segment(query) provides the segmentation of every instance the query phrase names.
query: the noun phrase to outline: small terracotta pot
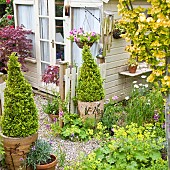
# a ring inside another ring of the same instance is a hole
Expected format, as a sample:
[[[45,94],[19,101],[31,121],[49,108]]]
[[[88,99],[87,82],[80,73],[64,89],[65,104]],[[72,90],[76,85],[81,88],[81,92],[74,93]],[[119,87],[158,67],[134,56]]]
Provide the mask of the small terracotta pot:
[[[137,67],[138,66],[129,66],[129,72],[132,73],[136,73]]]
[[[54,121],[58,120],[59,116],[60,115],[49,114],[50,119],[54,122]]]
[[[57,164],[57,160],[55,155],[50,155],[50,156],[53,161],[51,163],[42,165],[36,165],[36,169],[39,170],[55,170],[56,164]]]

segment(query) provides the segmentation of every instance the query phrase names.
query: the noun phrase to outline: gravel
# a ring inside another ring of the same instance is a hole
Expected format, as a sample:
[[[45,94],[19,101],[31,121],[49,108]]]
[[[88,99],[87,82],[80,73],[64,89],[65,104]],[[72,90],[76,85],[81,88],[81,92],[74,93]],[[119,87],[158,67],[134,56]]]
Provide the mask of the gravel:
[[[64,140],[59,137],[54,137],[51,135],[50,134],[48,130],[47,132],[47,128],[46,125],[52,123],[50,119],[47,114],[44,113],[42,109],[42,105],[47,103],[47,100],[42,95],[38,95],[36,93],[34,97],[35,101],[35,102],[39,111],[39,116],[40,116],[39,120],[40,125],[39,132],[39,138],[42,138],[47,140],[52,141],[53,149],[54,147],[54,152],[57,151],[61,150],[63,154],[64,152],[65,154],[65,165],[69,165],[79,160],[81,155],[83,154],[85,155],[89,154],[93,150],[98,148],[99,146],[99,142],[93,139],[89,141],[85,142],[75,142],[67,140]],[[57,167],[56,168],[61,170],[64,168],[60,167],[61,168]]]
[[[75,163],[73,162],[80,160],[80,158],[82,154],[85,155],[89,154],[93,150],[99,147],[99,142],[93,139],[87,142],[75,142],[67,140],[64,140],[59,137],[55,137],[51,135],[47,129],[47,124],[51,124],[52,123],[48,115],[43,112],[42,105],[47,103],[47,102],[46,98],[42,95],[38,94],[35,93],[34,98],[36,104],[39,112],[39,123],[40,125],[38,133],[38,138],[41,138],[46,140],[52,142],[53,150],[55,154],[57,151],[61,151],[61,153],[65,154],[64,165],[63,167],[59,166],[59,163],[56,168],[58,170],[63,170],[65,165],[70,165]],[[7,170],[1,167],[0,167],[0,170]],[[58,160],[60,159],[59,157]]]

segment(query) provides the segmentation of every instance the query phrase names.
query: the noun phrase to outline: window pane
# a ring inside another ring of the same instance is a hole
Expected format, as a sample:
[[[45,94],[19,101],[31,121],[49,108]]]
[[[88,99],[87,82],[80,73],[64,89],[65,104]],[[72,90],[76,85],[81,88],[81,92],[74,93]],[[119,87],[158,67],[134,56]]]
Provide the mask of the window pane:
[[[33,33],[28,35],[27,34],[27,38],[32,40],[33,49],[32,50],[32,57],[35,58],[35,34]]]
[[[41,63],[41,73],[43,74],[45,69],[49,66],[47,65],[49,64]]]
[[[55,0],[55,16],[58,17],[63,17],[63,10],[64,4],[64,0]]]
[[[24,25],[23,26],[27,29],[29,29],[34,30],[35,22],[34,22],[35,20],[33,19],[35,15],[34,14],[33,6],[31,5],[17,5],[17,12],[18,26]]]
[[[41,15],[48,16],[49,15],[48,8],[48,0],[39,0],[39,15]]]
[[[56,42],[62,42],[63,43],[64,42],[64,38],[63,27],[63,20],[56,20]]]
[[[59,60],[64,60],[64,45],[62,45],[56,44],[56,59]]]
[[[47,18],[40,18],[40,38],[43,39],[49,39],[49,19]]]
[[[50,62],[49,51],[49,42],[42,42],[41,40],[40,44],[41,58],[42,61]]]

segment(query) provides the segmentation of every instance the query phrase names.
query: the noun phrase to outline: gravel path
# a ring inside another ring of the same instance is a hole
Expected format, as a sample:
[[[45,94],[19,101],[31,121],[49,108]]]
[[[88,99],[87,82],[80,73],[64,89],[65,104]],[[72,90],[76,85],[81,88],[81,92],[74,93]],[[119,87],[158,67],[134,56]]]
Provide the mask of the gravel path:
[[[99,143],[95,140],[91,140],[87,142],[74,142],[67,140],[63,140],[59,137],[54,137],[49,134],[49,130],[48,132],[47,129],[46,125],[52,123],[47,114],[43,113],[42,109],[42,105],[47,103],[47,101],[44,96],[38,95],[36,94],[34,97],[39,113],[40,119],[39,138],[43,138],[52,141],[53,149],[54,147],[54,152],[57,150],[62,150],[62,153],[65,153],[65,165],[68,165],[79,159],[82,153],[86,155],[90,153],[93,150],[99,147]],[[64,168],[60,167],[60,168],[58,167],[56,168],[61,170]]]
[[[47,101],[44,96],[37,94],[34,95],[35,102],[37,106],[39,113],[39,123],[40,125],[38,133],[38,137],[49,141],[52,142],[53,148],[55,153],[58,151],[62,151],[63,155],[65,153],[64,165],[68,165],[72,164],[76,161],[80,159],[80,156],[85,154],[86,155],[90,153],[93,150],[99,147],[99,143],[95,140],[91,140],[87,142],[73,142],[68,140],[64,140],[59,137],[53,137],[47,130],[47,124],[48,124],[52,123],[47,114],[44,113],[42,109],[42,105],[47,103]],[[63,170],[64,168],[60,166],[59,165],[55,168],[58,170]],[[0,170],[7,170],[1,167],[0,167]]]

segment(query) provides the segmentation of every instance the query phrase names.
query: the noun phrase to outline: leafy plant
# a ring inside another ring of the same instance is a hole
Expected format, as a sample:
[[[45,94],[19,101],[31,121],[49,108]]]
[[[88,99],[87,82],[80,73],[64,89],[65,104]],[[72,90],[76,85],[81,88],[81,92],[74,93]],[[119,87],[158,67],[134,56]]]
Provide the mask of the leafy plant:
[[[123,102],[118,102],[118,98],[119,97],[115,96],[110,99],[109,100],[107,104],[106,102],[104,109],[104,113],[101,120],[104,126],[106,126],[109,131],[111,131],[113,125],[123,125],[125,120],[124,121],[126,114],[125,116],[124,107],[122,103]]]
[[[58,87],[59,81],[59,67],[57,66],[53,66],[49,65],[44,71],[43,75],[42,76],[42,81],[46,83],[46,84],[51,83],[53,83],[57,85]]]
[[[80,118],[78,114],[74,114],[66,113],[63,118],[64,123],[64,127],[62,128],[60,127],[58,122],[51,124],[51,134],[55,136],[60,135],[62,138],[71,140],[72,141],[85,141],[89,140],[94,137],[95,138],[99,140],[102,138],[106,138],[110,136],[109,135],[106,130],[106,127],[101,124],[103,123],[100,122],[96,124],[96,122],[95,121],[91,119],[87,119],[84,121]]]
[[[82,42],[93,43],[100,39],[100,35],[95,32],[84,32],[83,28],[81,28],[78,30],[74,29],[70,31],[70,35],[69,35],[68,39],[75,42]]]
[[[1,50],[0,57],[0,63],[1,65],[0,70],[6,70],[7,72],[7,63],[12,52],[16,52],[18,57],[18,61],[22,64],[22,68],[25,72],[27,70],[24,64],[24,60],[26,57],[30,57],[32,56],[31,52],[32,48],[32,43],[31,45],[32,39],[27,39],[26,35],[31,34],[31,31],[25,30],[21,27],[14,28],[9,26],[7,26],[5,27],[0,29],[0,52]]]
[[[125,32],[125,28],[120,24],[119,20],[115,20],[113,32],[113,38],[114,38],[116,39],[121,38],[121,34],[124,34]]]
[[[43,107],[43,111],[47,114],[51,114],[58,115],[59,113],[59,108],[61,100],[59,93],[56,93],[51,97],[52,96],[48,97],[48,99],[47,104],[44,104]]]
[[[57,158],[59,162],[58,165],[60,167],[64,167],[64,165],[66,158],[66,152],[63,151],[60,145],[59,145],[58,149],[56,151]]]
[[[150,124],[147,125],[143,127],[143,126],[138,127],[137,124],[132,124],[124,128],[124,127],[113,126],[115,134],[115,139],[111,140],[95,151],[91,153],[86,157],[84,161],[81,162],[76,164],[75,168],[80,169],[104,170],[108,169],[121,170],[139,170],[152,168],[153,164],[157,164],[161,163],[165,168],[167,166],[167,162],[163,160],[162,160],[161,156],[160,149],[163,148],[163,144],[162,144],[165,139],[160,137],[155,136],[154,127]]]
[[[13,0],[8,0],[4,1],[6,0],[1,0],[0,3],[1,4],[6,4],[5,14],[4,14],[2,18],[0,18],[0,27],[10,26],[14,27],[14,19],[13,4]]]
[[[4,113],[2,116],[2,120],[1,124],[2,128],[2,133],[7,136],[10,137],[25,137],[33,134],[37,132],[38,128],[38,111],[34,102],[33,96],[32,89],[31,85],[28,83],[23,74],[21,71],[21,65],[18,61],[18,58],[15,53],[12,53],[9,60],[8,65],[8,76],[6,82],[6,87],[4,91]]]
[[[130,57],[128,60],[128,66],[132,66],[133,67],[134,66],[138,66],[138,62],[137,62],[136,58]]]
[[[52,147],[50,143],[44,140],[40,139],[38,139],[32,147],[30,151],[27,155],[26,162],[27,166],[31,166],[34,170],[36,170],[36,165],[45,164],[50,162],[51,161],[51,157],[50,156],[52,152]]]
[[[5,4],[6,2],[6,0],[0,0],[0,4]]]
[[[92,55],[90,51],[90,48],[86,45],[84,45],[82,53],[83,63],[80,69],[80,73],[78,79],[77,95],[77,99],[81,101],[88,102],[100,101],[101,100],[104,98],[104,91],[102,81],[103,83],[103,81],[101,77],[99,69],[97,65],[92,57]]]
[[[159,122],[163,124],[164,120],[164,112],[163,114],[164,106],[164,102],[163,97],[160,91],[156,89],[150,89],[148,86],[148,84],[144,84],[140,83],[141,84],[134,84],[131,95],[131,99],[128,102],[126,108],[125,106],[125,110],[127,113],[127,123],[129,124],[132,122],[136,123],[139,125],[141,125],[147,122],[155,122],[154,117],[154,115],[159,114],[156,116],[159,116]]]

